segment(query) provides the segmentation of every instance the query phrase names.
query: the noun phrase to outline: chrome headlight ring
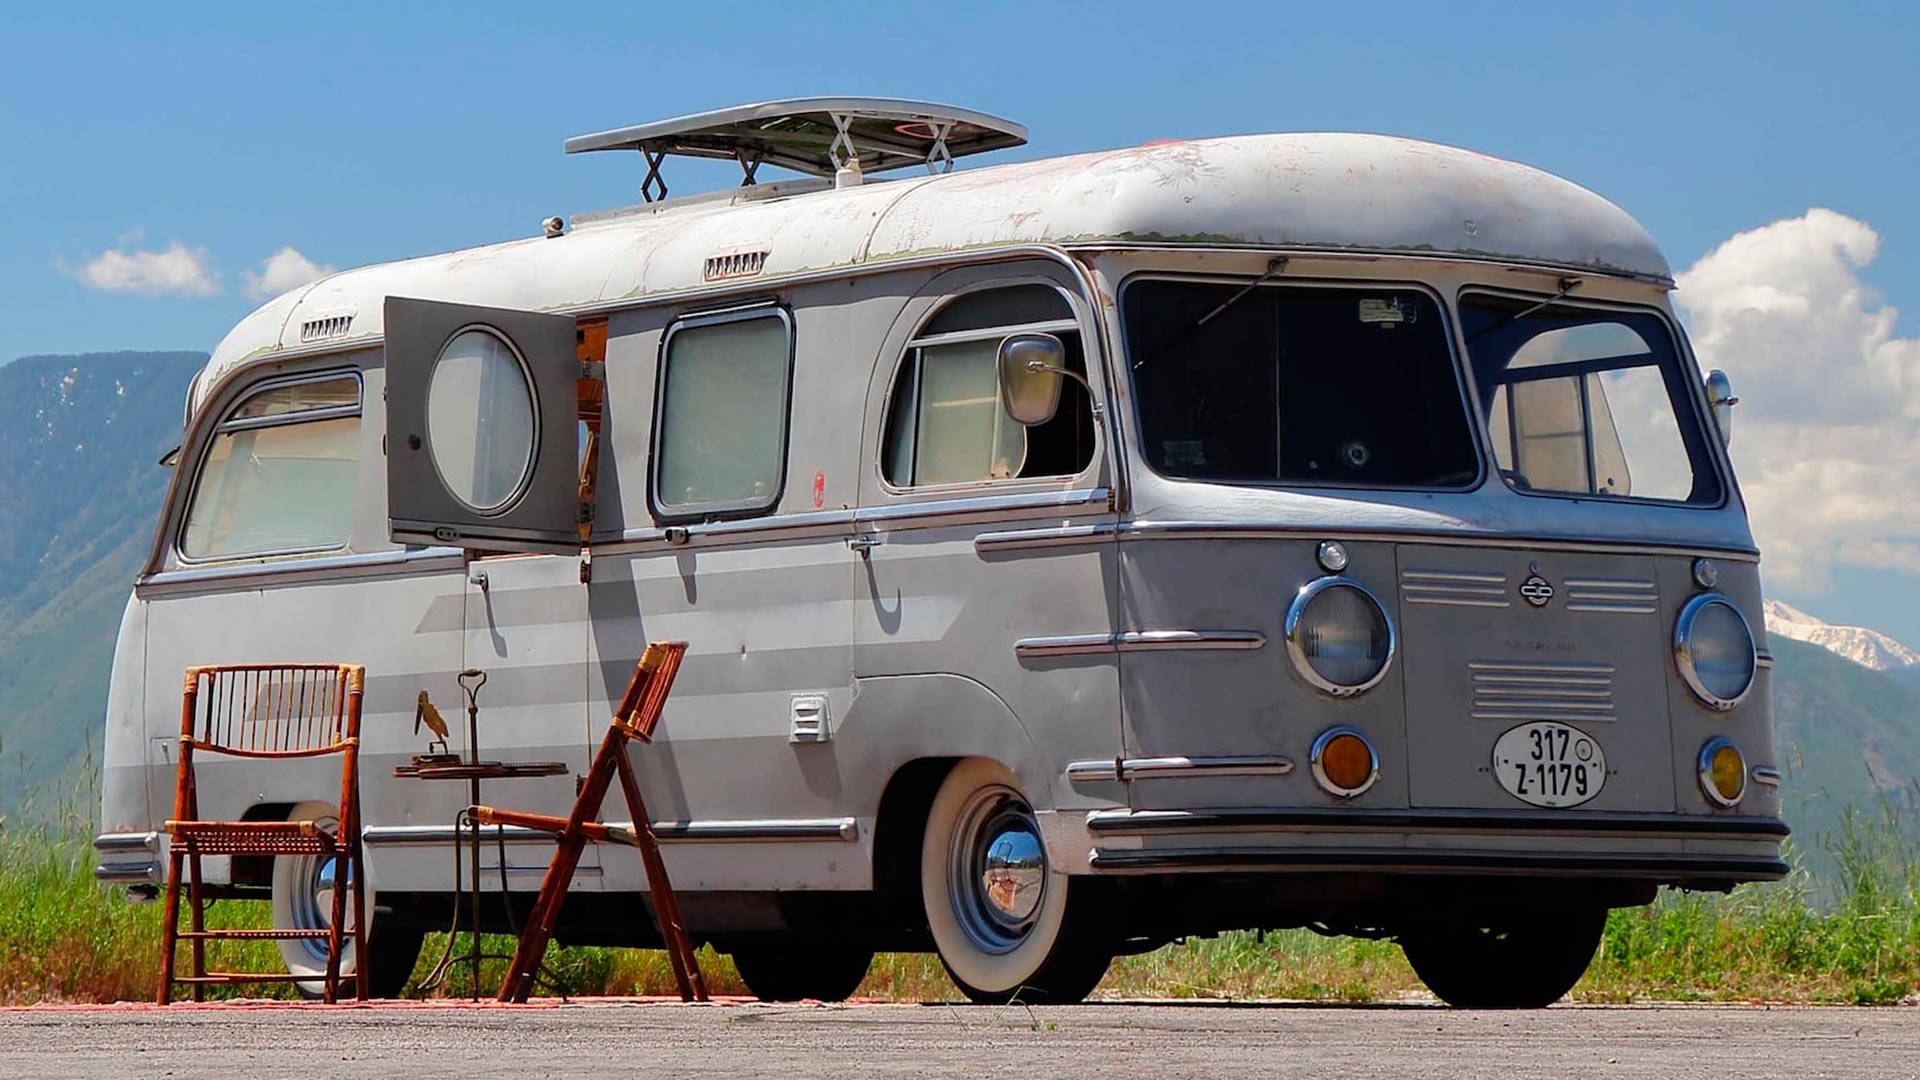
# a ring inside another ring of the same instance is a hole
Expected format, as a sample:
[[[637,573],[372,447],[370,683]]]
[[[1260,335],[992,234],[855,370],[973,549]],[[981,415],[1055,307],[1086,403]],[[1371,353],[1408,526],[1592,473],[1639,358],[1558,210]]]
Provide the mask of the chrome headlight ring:
[[[1708,592],[1695,596],[1681,610],[1676,620],[1673,638],[1673,653],[1679,674],[1699,701],[1715,711],[1729,711],[1743,702],[1757,681],[1758,651],[1751,626],[1737,605],[1724,594]],[[1742,690],[1730,697],[1720,697],[1706,685],[1697,668],[1693,654],[1693,635],[1695,623],[1703,612],[1716,605],[1723,606],[1734,615],[1745,635],[1749,655],[1748,676]]]
[[[1340,575],[1327,575],[1303,585],[1288,608],[1284,622],[1284,633],[1289,657],[1297,673],[1313,687],[1333,697],[1348,697],[1360,694],[1378,684],[1390,670],[1397,653],[1397,629],[1386,607],[1372,590],[1356,579]],[[1386,631],[1386,653],[1377,670],[1365,681],[1352,685],[1344,685],[1330,681],[1315,670],[1305,650],[1303,619],[1314,599],[1331,588],[1348,588],[1357,591],[1372,605]]]

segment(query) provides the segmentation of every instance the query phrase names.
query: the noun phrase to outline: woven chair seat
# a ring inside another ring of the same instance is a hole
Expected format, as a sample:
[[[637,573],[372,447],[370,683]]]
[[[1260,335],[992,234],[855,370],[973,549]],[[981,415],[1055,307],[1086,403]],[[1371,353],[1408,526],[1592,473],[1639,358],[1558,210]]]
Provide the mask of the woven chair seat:
[[[341,846],[334,834],[321,828],[313,821],[170,821],[165,824],[169,835],[189,851],[203,855],[229,855],[336,854]]]

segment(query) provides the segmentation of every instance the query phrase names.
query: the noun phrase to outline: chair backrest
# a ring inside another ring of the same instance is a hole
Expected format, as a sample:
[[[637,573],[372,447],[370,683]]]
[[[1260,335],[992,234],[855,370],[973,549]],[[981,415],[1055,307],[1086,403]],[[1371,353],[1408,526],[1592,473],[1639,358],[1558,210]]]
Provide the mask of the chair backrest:
[[[683,641],[649,642],[640,659],[627,689],[612,718],[612,725],[643,742],[650,741],[688,645]]]
[[[349,664],[262,664],[189,667],[185,674],[180,736],[194,747],[230,755],[254,757],[303,757],[342,752],[357,744],[365,675],[365,667]]]

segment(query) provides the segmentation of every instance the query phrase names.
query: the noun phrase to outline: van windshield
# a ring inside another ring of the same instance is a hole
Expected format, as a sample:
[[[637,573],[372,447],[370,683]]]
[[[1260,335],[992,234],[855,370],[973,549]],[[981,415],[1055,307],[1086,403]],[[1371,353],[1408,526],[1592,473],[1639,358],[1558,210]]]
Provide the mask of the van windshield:
[[[1162,475],[1202,480],[1394,488],[1466,487],[1479,479],[1480,461],[1439,305],[1423,291],[1388,287],[1330,287],[1152,280],[1133,283],[1124,291],[1123,310],[1146,461]]]
[[[1524,298],[1469,293],[1460,300],[1460,319],[1501,476],[1521,491],[1710,504],[1719,502],[1721,488],[1691,403],[1690,386],[1666,323],[1653,313],[1607,310]]]

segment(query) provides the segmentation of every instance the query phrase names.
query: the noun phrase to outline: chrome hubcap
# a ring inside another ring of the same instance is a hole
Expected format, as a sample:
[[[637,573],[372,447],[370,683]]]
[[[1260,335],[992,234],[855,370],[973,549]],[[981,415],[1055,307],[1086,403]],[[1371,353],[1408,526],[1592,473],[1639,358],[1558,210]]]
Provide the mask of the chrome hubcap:
[[[976,793],[964,807],[956,824],[951,851],[948,898],[962,930],[975,946],[988,953],[1005,954],[1024,942],[1040,910],[1046,887],[1046,859],[1037,824],[1028,805],[1012,790],[995,786]]]

